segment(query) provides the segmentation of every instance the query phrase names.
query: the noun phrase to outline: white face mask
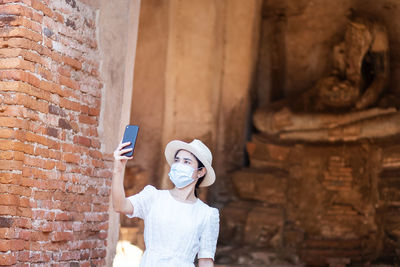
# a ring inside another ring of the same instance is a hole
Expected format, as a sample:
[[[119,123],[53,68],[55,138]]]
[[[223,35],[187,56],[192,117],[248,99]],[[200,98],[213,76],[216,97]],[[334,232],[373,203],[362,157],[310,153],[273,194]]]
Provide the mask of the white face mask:
[[[170,179],[174,184],[177,188],[181,188],[185,187],[195,181],[192,177],[194,170],[192,167],[181,163],[175,163],[171,165],[171,168],[169,174]]]

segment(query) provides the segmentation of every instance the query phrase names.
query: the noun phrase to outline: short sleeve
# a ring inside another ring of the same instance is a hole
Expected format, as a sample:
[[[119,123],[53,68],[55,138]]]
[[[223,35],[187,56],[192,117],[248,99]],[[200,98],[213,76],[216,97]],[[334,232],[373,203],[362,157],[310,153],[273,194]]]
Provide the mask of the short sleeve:
[[[126,216],[130,218],[137,217],[143,219],[146,217],[150,209],[154,199],[158,190],[153,186],[149,185],[148,185],[140,192],[132,196],[128,197],[128,199],[131,203],[133,207],[133,214],[129,214]]]
[[[219,211],[215,208],[211,208],[211,209],[208,220],[202,233],[200,239],[200,247],[198,255],[198,258],[210,258],[214,260],[214,257],[216,249],[217,241],[219,233]]]

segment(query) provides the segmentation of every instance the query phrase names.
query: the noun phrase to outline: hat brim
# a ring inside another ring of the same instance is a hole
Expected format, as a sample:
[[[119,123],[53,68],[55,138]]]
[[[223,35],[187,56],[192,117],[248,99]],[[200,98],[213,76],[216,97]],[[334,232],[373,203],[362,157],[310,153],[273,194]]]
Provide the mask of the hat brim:
[[[184,150],[188,151],[194,155],[200,162],[202,162],[205,167],[207,171],[206,175],[205,175],[204,179],[199,186],[201,187],[205,187],[209,186],[213,184],[215,180],[215,172],[211,165],[206,158],[202,156],[202,155],[196,148],[185,142],[177,140],[175,140],[168,143],[165,150],[165,156],[167,161],[169,165],[173,164],[175,158],[176,152],[180,150]]]

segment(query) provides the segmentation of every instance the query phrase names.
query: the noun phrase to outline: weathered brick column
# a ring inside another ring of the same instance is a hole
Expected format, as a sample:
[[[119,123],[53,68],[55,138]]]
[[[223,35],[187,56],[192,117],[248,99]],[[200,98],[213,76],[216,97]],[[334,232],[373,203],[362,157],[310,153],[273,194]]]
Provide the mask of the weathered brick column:
[[[53,266],[100,266],[105,264],[106,240],[108,225],[108,205],[111,181],[111,157],[101,154],[101,144],[98,134],[102,83],[99,77],[99,58],[96,37],[96,9],[84,3],[73,0],[1,0],[0,5],[0,190],[0,265],[26,266],[30,263],[44,263]]]

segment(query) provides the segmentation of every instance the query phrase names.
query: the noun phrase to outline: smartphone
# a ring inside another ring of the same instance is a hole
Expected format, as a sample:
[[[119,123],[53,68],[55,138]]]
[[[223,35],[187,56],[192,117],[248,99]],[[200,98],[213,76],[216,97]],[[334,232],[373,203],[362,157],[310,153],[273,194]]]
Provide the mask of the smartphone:
[[[123,154],[123,156],[132,157],[134,150],[137,137],[139,128],[139,126],[135,125],[127,125],[125,129],[123,138],[122,143],[129,142],[130,142],[130,145],[127,146],[123,149],[132,148],[132,151],[128,152]]]

